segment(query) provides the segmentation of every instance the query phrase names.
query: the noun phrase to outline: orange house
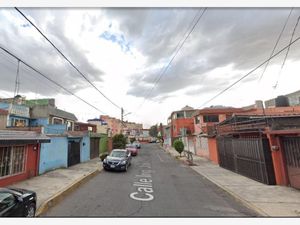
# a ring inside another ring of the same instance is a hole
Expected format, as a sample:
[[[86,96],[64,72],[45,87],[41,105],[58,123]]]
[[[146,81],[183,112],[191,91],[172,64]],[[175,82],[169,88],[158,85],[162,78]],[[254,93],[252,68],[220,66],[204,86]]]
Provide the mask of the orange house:
[[[179,138],[182,138],[185,145],[185,148],[189,148],[189,150],[193,152],[194,150],[190,148],[193,148],[192,139],[192,135],[194,132],[194,121],[193,114],[197,111],[191,107],[187,106],[185,106],[185,107],[178,111],[176,111],[172,112],[168,120],[168,126],[170,126],[170,130],[171,142],[172,146],[175,140]]]
[[[216,133],[215,126],[226,119],[231,117],[233,113],[240,112],[243,110],[241,108],[225,107],[212,107],[210,108],[205,108],[197,111],[197,112],[194,116],[194,131],[195,129],[194,138],[194,145],[196,150],[196,154],[200,156],[204,157],[210,160],[215,164],[219,164],[218,154],[217,150]]]

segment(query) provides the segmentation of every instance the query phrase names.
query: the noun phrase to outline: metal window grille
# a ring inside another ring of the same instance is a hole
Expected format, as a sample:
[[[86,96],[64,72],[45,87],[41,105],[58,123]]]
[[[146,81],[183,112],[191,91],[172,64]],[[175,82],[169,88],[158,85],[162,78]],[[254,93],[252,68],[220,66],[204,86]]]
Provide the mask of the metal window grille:
[[[9,176],[21,173],[25,171],[26,150],[25,146],[8,146],[4,147],[0,147],[0,177]]]

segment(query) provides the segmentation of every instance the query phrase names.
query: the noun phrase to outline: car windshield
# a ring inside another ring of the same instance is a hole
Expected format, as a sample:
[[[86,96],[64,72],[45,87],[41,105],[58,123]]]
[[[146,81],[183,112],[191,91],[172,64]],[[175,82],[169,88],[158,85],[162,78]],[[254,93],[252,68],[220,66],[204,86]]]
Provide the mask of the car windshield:
[[[116,157],[121,158],[126,156],[126,152],[124,151],[112,151],[110,155],[112,157]]]

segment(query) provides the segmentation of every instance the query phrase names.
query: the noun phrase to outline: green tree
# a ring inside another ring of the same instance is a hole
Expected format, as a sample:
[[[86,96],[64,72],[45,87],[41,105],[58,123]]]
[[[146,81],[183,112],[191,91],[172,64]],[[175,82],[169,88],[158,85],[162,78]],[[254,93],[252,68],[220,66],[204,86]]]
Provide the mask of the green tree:
[[[175,140],[173,144],[173,146],[175,149],[180,155],[181,158],[181,153],[182,153],[184,149],[184,145],[182,141],[180,140]]]
[[[136,138],[134,137],[132,138],[130,138],[130,143],[134,143],[132,142],[136,141]]]
[[[125,149],[126,144],[127,142],[126,137],[122,134],[118,134],[114,135],[112,139],[113,145],[113,149]]]
[[[154,125],[150,127],[149,134],[151,137],[157,137],[158,133],[158,129],[156,125]]]

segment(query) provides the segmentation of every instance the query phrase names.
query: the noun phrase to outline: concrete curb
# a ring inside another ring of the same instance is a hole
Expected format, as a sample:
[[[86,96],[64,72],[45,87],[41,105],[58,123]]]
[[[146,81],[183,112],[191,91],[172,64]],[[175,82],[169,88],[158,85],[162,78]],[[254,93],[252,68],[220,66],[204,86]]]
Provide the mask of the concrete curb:
[[[253,210],[258,214],[261,216],[266,217],[270,217],[270,215],[269,215],[262,210],[251,203],[247,201],[227,188],[208,176],[200,172],[193,169],[194,166],[190,166],[192,167],[193,171],[194,171],[199,174],[200,174],[207,179],[225,191],[233,197],[238,201],[247,207]],[[163,150],[168,154],[177,160],[182,162],[185,163],[185,160],[182,160],[175,157],[177,156],[174,156],[167,150],[160,146],[162,150]]]
[[[261,216],[268,217],[270,217],[270,215],[269,215],[262,210],[251,203],[247,201],[227,188],[208,176],[205,175],[200,172],[193,169],[196,172],[200,174],[207,179],[225,191],[233,197],[238,201],[247,207],[253,210],[258,214]]]
[[[68,186],[61,190],[57,193],[48,199],[43,203],[41,205],[37,210],[36,213],[36,217],[38,217],[45,213],[46,212],[52,207],[58,204],[63,198],[76,189],[81,185],[85,183],[93,177],[98,174],[102,171],[102,168],[100,168],[78,179]]]

